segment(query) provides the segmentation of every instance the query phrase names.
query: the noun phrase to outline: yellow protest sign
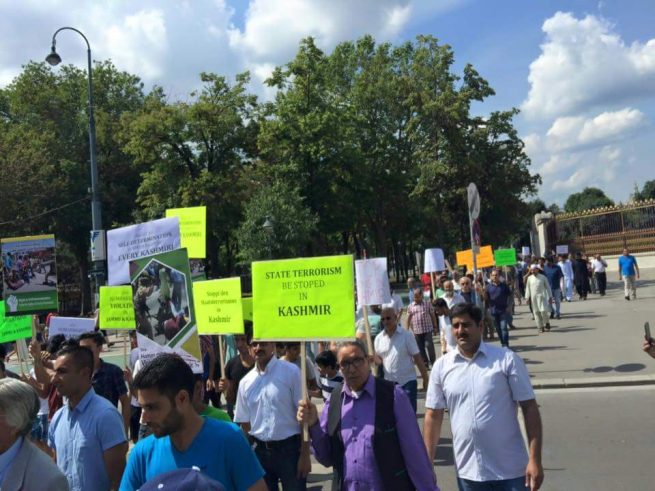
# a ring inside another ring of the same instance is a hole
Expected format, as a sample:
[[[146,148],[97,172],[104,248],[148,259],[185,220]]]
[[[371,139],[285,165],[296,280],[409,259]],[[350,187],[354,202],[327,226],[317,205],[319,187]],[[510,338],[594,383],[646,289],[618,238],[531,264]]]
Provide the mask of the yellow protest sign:
[[[241,283],[239,277],[196,282],[192,285],[197,324],[199,334],[240,334],[244,333],[243,318],[243,312],[241,294]]]
[[[243,297],[242,299],[243,315],[244,320],[253,321],[253,304],[252,297]]]
[[[490,246],[482,246],[479,253],[476,256],[476,264],[478,268],[482,268],[494,266],[495,262],[492,247]],[[456,256],[457,264],[460,266],[466,266],[468,271],[473,269],[472,249],[461,251],[457,251]]]
[[[166,209],[166,218],[179,216],[180,224],[181,248],[187,248],[189,258],[197,259],[206,257],[206,206],[200,206],[198,207],[193,207],[170,209]]]
[[[319,340],[353,338],[355,333],[355,316],[353,260],[352,255],[336,256],[257,262],[252,263],[253,301],[253,326],[255,339],[278,340]]]
[[[100,329],[136,329],[135,314],[134,308],[132,287],[128,285],[123,286],[100,286],[99,324]]]

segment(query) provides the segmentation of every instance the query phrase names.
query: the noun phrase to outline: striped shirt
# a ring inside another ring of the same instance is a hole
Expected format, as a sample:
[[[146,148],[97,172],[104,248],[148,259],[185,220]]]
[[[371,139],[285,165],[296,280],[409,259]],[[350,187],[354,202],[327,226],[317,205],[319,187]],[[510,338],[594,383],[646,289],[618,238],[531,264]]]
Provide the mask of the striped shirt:
[[[432,308],[430,304],[424,301],[420,303],[412,302],[407,311],[409,316],[411,314],[410,326],[414,334],[423,334],[432,331],[434,328],[431,317]]]

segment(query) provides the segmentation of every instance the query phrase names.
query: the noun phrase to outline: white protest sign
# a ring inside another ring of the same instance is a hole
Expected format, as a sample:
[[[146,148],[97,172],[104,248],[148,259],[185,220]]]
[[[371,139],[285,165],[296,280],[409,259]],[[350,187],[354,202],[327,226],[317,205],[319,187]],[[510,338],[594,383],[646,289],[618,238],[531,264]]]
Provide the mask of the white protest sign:
[[[391,302],[391,298],[387,268],[387,258],[372,258],[374,259],[355,260],[356,285],[358,305],[378,305]]]
[[[425,249],[425,258],[424,273],[438,272],[443,271],[447,269],[445,263],[443,249],[438,248]]]
[[[556,254],[569,254],[568,245],[556,245]]]
[[[522,246],[522,256],[529,256],[530,254],[530,247],[528,246]]]
[[[96,320],[93,318],[84,318],[62,317],[56,316],[51,318],[49,326],[49,338],[62,333],[67,339],[77,337],[84,333],[94,331]]]
[[[171,217],[119,228],[107,232],[108,282],[110,286],[130,283],[129,262],[144,257],[175,250],[181,248],[179,217]]]

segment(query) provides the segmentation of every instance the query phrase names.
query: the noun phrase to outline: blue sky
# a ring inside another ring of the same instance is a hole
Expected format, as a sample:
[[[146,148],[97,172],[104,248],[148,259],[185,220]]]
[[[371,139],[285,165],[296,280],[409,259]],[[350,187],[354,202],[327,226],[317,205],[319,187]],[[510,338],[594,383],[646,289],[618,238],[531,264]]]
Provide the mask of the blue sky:
[[[498,95],[472,108],[478,115],[515,106],[522,109],[515,122],[533,164],[532,169],[544,178],[538,195],[548,203],[562,204],[568,195],[590,185],[601,187],[615,201],[627,201],[634,185],[655,178],[655,128],[655,26],[655,2],[639,0],[329,0],[144,0],[138,1],[0,0],[0,86],[9,84],[28,60],[42,60],[49,48],[51,35],[59,26],[70,25],[84,31],[91,43],[95,59],[111,58],[118,67],[141,76],[147,87],[160,84],[174,98],[185,98],[198,84],[198,72],[210,71],[231,76],[248,68],[253,74],[252,90],[265,99],[273,94],[261,84],[274,67],[292,58],[302,37],[312,34],[323,49],[329,52],[338,42],[355,39],[368,32],[379,41],[403,42],[420,34],[431,34],[454,48],[457,71],[469,61],[490,83]],[[65,61],[83,66],[86,58],[82,43],[71,32],[58,36],[58,50]]]

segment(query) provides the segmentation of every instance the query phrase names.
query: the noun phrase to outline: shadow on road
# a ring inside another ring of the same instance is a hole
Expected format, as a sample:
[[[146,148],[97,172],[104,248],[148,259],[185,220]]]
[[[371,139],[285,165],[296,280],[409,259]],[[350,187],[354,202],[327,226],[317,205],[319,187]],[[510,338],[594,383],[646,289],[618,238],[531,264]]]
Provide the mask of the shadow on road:
[[[533,351],[540,351],[561,350],[566,350],[571,349],[564,346],[548,346],[526,345],[512,345],[511,347],[512,351],[516,352]]]
[[[595,373],[605,373],[609,372],[614,371],[622,373],[629,373],[644,370],[646,367],[646,365],[639,363],[627,363],[615,367],[609,366],[602,366],[591,368],[587,368],[582,371],[588,373],[590,372]]]

